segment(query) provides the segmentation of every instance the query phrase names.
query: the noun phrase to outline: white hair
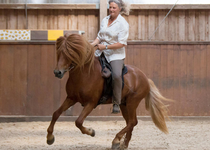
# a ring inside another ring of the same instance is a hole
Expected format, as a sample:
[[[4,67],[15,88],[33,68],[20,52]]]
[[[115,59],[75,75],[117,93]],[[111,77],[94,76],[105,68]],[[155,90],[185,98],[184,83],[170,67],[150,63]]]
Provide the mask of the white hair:
[[[117,4],[119,8],[121,8],[120,14],[122,14],[129,15],[130,11],[130,3],[128,1],[120,0],[109,0],[109,5],[112,1],[113,2]]]

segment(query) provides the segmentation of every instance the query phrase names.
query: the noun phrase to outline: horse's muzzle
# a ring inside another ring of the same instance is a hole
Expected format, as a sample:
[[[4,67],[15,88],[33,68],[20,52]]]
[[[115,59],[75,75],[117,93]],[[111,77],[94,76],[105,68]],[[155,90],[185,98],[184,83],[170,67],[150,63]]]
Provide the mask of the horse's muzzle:
[[[55,77],[58,77],[60,80],[62,78],[65,72],[66,71],[63,72],[58,70],[54,70]]]

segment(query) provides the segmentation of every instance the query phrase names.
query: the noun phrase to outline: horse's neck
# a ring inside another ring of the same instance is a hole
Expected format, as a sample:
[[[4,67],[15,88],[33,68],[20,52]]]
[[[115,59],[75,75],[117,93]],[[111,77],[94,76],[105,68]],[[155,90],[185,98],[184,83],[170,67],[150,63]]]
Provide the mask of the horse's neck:
[[[84,67],[80,68],[78,68],[72,72],[69,72],[69,77],[73,79],[74,80],[87,80],[87,78],[90,78],[94,76],[99,75],[98,73],[101,71],[99,71],[101,67],[100,64],[100,63],[97,57],[94,58],[93,66],[94,67],[90,68],[90,64],[85,64]]]

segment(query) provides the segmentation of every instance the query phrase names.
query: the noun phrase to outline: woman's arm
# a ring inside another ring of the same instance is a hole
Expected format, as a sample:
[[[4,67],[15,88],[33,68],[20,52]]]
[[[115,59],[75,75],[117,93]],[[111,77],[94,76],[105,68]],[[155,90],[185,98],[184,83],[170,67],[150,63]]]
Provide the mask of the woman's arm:
[[[118,43],[113,43],[115,44],[107,45],[107,49],[119,49],[125,46],[124,44]],[[100,44],[98,44],[98,48],[99,50],[103,50],[106,49],[106,45]]]
[[[97,37],[91,44],[93,47],[99,44],[100,42],[100,41]]]

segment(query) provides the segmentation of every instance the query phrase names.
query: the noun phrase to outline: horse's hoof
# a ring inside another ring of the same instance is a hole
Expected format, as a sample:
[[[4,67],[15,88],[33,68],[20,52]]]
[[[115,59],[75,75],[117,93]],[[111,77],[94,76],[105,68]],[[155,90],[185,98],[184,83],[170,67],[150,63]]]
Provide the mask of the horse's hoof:
[[[92,129],[92,133],[91,136],[94,137],[95,135],[95,130]]]
[[[112,144],[112,146],[111,150],[120,150],[121,148],[120,147],[120,143],[116,143],[118,144]]]
[[[52,145],[53,144],[55,140],[54,135],[53,138],[51,140],[47,140],[47,144],[50,145]]]

